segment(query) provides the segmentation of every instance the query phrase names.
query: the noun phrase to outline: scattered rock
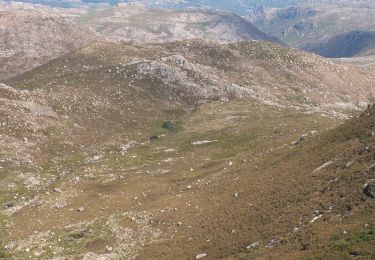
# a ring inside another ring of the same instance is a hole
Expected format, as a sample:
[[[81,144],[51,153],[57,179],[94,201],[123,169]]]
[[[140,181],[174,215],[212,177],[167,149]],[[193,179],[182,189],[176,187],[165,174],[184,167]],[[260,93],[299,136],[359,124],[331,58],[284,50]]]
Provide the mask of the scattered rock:
[[[314,170],[313,173],[316,173],[326,168],[334,162],[335,161],[329,161],[325,163]]]
[[[62,202],[56,202],[53,206],[53,208],[59,209],[64,208],[68,205],[67,204],[65,201],[60,201]]]
[[[77,212],[82,212],[86,209],[83,207],[81,207],[77,209]]]
[[[351,161],[347,163],[346,163],[344,167],[346,169],[350,168],[351,166],[354,162],[355,161]]]
[[[375,163],[373,163],[367,170],[367,172],[373,172],[375,169]]]
[[[260,244],[259,242],[255,242],[250,245],[246,246],[246,249],[250,250],[253,249],[257,248],[261,245]]]
[[[153,135],[149,137],[150,142],[151,141],[155,141],[160,139],[160,136],[156,135]]]
[[[196,255],[196,259],[201,259],[207,256],[207,253],[203,253]]]
[[[310,222],[311,224],[315,222],[322,217],[323,217],[323,214],[322,214],[318,216],[315,216]]]
[[[4,202],[3,207],[4,209],[8,209],[13,207],[17,204],[16,203],[15,201],[10,201],[5,203]]]
[[[267,248],[272,247],[278,243],[279,243],[279,240],[277,239],[271,239],[273,240],[269,241],[266,247]]]
[[[35,207],[42,206],[44,202],[42,201],[35,201],[33,204]]]
[[[234,197],[239,197],[239,193],[237,192],[235,192]]]
[[[208,140],[204,140],[202,141],[198,141],[192,142],[192,145],[199,145],[206,144],[216,142],[219,140],[211,140],[213,141]]]
[[[369,180],[363,187],[363,192],[366,196],[370,198],[374,198],[375,196],[375,179],[371,180]]]

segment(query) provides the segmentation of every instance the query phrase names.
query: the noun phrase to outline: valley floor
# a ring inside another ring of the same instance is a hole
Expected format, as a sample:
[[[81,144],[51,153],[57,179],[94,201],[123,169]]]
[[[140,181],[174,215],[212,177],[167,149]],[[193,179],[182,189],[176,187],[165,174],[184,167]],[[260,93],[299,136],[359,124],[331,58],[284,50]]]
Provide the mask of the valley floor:
[[[152,141],[140,138],[125,149],[116,144],[101,149],[85,158],[83,154],[69,158],[71,165],[77,166],[70,170],[63,165],[54,166],[66,173],[51,185],[35,185],[32,189],[14,192],[15,205],[9,205],[9,193],[1,193],[1,200],[7,207],[1,211],[2,229],[1,241],[3,257],[54,259],[66,258],[103,259],[136,258],[141,259],[192,259],[202,257],[209,259],[226,258],[231,259],[268,258],[284,259],[347,258],[356,255],[368,258],[374,257],[374,202],[363,194],[362,187],[373,172],[370,168],[373,158],[373,137],[355,137],[356,131],[351,132],[342,126],[343,130],[328,130],[337,126],[342,121],[315,114],[307,114],[261,105],[252,100],[246,99],[227,103],[215,102],[207,104],[188,115],[179,118],[180,124],[175,133],[162,129],[162,121],[155,123],[149,132],[150,136],[157,132],[160,138]],[[373,116],[368,123],[373,126]]]

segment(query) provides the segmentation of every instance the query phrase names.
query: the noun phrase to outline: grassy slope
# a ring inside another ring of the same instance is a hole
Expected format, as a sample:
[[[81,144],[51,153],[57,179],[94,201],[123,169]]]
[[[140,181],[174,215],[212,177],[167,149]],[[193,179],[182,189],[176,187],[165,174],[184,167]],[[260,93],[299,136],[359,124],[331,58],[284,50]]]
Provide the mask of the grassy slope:
[[[48,207],[27,207],[14,216],[14,225],[11,231],[11,237],[29,237],[34,231],[45,232],[52,228],[57,232],[64,232],[66,225],[86,220],[106,218],[124,212],[141,212],[145,210],[153,214],[153,227],[162,230],[165,241],[147,246],[140,257],[148,258],[152,255],[160,258],[165,254],[169,257],[179,257],[192,256],[197,252],[206,248],[212,256],[224,256],[249,243],[249,235],[256,231],[264,230],[252,239],[266,239],[273,235],[272,226],[259,229],[259,225],[268,219],[270,220],[276,215],[272,211],[275,204],[268,204],[274,194],[266,195],[270,187],[264,186],[273,176],[262,174],[263,168],[255,169],[254,166],[263,167],[273,154],[269,149],[287,146],[301,134],[309,131],[311,125],[320,130],[331,127],[333,122],[328,118],[320,118],[314,115],[308,116],[290,111],[263,107],[250,99],[226,104],[215,103],[204,106],[183,120],[182,130],[152,143],[132,149],[124,156],[118,150],[111,147],[104,149],[104,158],[99,162],[82,166],[75,170],[75,176],[81,176],[82,181],[78,183],[71,182],[70,178],[59,181],[56,185],[64,192],[71,189],[84,192],[67,200],[69,207],[53,211]],[[86,244],[96,237],[89,233],[85,238],[70,243],[83,243],[73,254],[88,251]],[[190,144],[198,140],[219,140],[212,144],[197,146]],[[178,229],[178,238],[168,239],[174,232],[177,222],[182,222],[183,226]],[[85,204],[86,211],[81,214],[69,210],[78,207]],[[57,194],[51,196],[43,195],[40,200],[57,200]],[[232,229],[237,229],[238,235],[228,244]],[[166,208],[178,208],[177,212],[160,212]],[[29,215],[36,215],[39,221],[30,223]],[[100,234],[109,242],[114,234]],[[56,244],[66,248],[67,238]],[[186,244],[190,236],[196,236],[200,238]],[[238,200],[233,197],[236,191],[241,194]],[[206,235],[212,239],[212,243],[206,243]],[[247,214],[253,214],[252,219],[247,219]],[[170,249],[169,243],[178,243]],[[169,153],[164,151],[168,149],[175,149]],[[86,172],[90,172],[89,176],[82,176]],[[249,207],[249,203],[254,203],[255,207]],[[229,166],[229,161],[233,161],[233,166]],[[217,221],[211,222],[215,215]],[[227,218],[234,218],[228,223]],[[223,225],[219,230],[215,227]],[[188,189],[189,184],[194,188]],[[139,196],[138,200],[132,199]]]
[[[323,133],[342,122],[319,114],[306,114],[288,109],[263,105],[252,99],[244,99],[228,102],[211,102],[186,115],[178,103],[169,104],[164,98],[172,94],[163,88],[159,96],[151,95],[161,83],[136,78],[126,79],[108,73],[108,68],[114,72],[118,63],[131,61],[134,55],[153,57],[160,54],[152,48],[139,50],[133,47],[104,48],[106,55],[100,56],[104,49],[99,44],[97,49],[88,48],[53,61],[49,66],[41,67],[10,82],[20,89],[51,91],[54,109],[64,116],[53,131],[44,133],[38,164],[42,168],[30,169],[48,179],[67,171],[50,185],[18,194],[17,203],[22,202],[21,195],[32,202],[11,216],[8,224],[3,231],[1,245],[9,245],[10,240],[17,241],[7,252],[19,258],[65,256],[81,257],[83,253],[94,252],[109,258],[111,253],[124,257],[175,259],[194,258],[196,254],[206,252],[210,258],[231,257],[235,258],[264,257],[295,258],[333,255],[347,257],[352,250],[371,257],[371,230],[362,227],[366,224],[372,227],[373,201],[365,198],[361,190],[362,186],[371,176],[363,171],[371,164],[373,138],[367,135],[373,128],[373,112],[328,132]],[[235,59],[235,54],[246,49],[241,43],[237,47],[238,52],[205,47],[197,48],[195,44],[192,51],[205,65],[229,66],[219,60]],[[170,133],[161,127],[164,120],[172,118],[181,122],[181,129],[176,133]],[[26,134],[30,141],[39,141],[27,127],[13,131],[19,139]],[[318,136],[307,134],[307,141],[298,145],[291,144],[303,134],[313,130],[319,131]],[[261,51],[256,62],[271,64],[272,55]],[[334,164],[317,174],[312,174],[313,170],[329,160],[335,160]],[[131,140],[138,141],[135,147],[124,153],[120,146]],[[8,201],[18,192],[13,190],[1,195],[2,202]],[[253,251],[244,250],[246,246],[259,241],[260,248]],[[309,224],[318,209],[324,216],[313,224]],[[174,44],[168,44],[160,50],[171,52],[177,48]],[[116,99],[118,91],[125,91],[129,99]],[[159,140],[148,142],[150,135],[166,135]],[[112,102],[110,107],[97,105],[98,100]],[[214,142],[197,146],[192,143],[206,140]],[[355,159],[350,168],[343,170],[342,166]],[[11,131],[14,125],[8,124],[3,131]],[[204,60],[202,53],[214,58]],[[14,180],[2,179],[1,185]],[[248,52],[249,58],[260,52]],[[76,209],[83,206],[85,210],[79,213]],[[273,240],[273,247],[264,247]],[[341,236],[343,230],[348,232],[347,236]],[[142,88],[131,88],[131,83]],[[91,160],[96,155],[100,155],[99,159]],[[135,104],[126,104],[131,99]],[[88,70],[82,64],[91,66]],[[295,227],[301,228],[293,233]]]
[[[108,149],[100,163],[86,165],[75,173],[83,179],[78,184],[64,179],[56,185],[61,189],[81,191],[80,195],[68,199],[68,207],[52,211],[47,207],[27,207],[14,217],[13,237],[29,237],[35,231],[44,232],[52,228],[60,235],[51,239],[51,243],[64,248],[64,254],[73,255],[88,251],[93,240],[102,239],[106,245],[125,247],[128,242],[119,240],[112,232],[108,232],[106,221],[114,216],[126,227],[138,232],[144,227],[161,231],[163,240],[156,242],[146,241],[147,247],[129,247],[124,255],[138,252],[141,259],[158,258],[189,258],[201,252],[207,252],[210,258],[228,257],[233,258],[274,257],[291,259],[328,257],[347,258],[352,254],[358,254],[364,257],[372,257],[374,201],[365,197],[362,192],[362,187],[373,175],[373,171],[366,171],[373,161],[373,138],[370,134],[374,127],[374,112],[344,124],[333,130],[323,131],[333,125],[331,119],[314,115],[308,116],[290,111],[266,108],[250,100],[242,100],[226,104],[214,103],[204,106],[183,120],[182,130],[152,143],[132,149],[125,157],[115,150]],[[90,232],[77,239],[71,239],[67,225],[93,219],[95,223],[88,225]],[[147,224],[131,222],[125,213],[145,211],[153,215]],[[308,137],[306,142],[298,145],[290,145],[300,134],[317,129],[323,132],[315,136]],[[333,164],[317,173],[312,173],[315,168],[330,160],[334,160]],[[218,140],[210,144],[194,146],[190,143],[199,140]],[[259,241],[260,247],[254,250],[246,250],[245,246]],[[86,211],[80,214],[70,210],[85,204]],[[42,195],[42,200],[54,200],[58,195]],[[41,221],[29,223],[29,215],[34,215]],[[322,218],[313,223],[309,223],[315,216],[322,214]],[[74,247],[75,251],[66,251],[68,245]],[[89,170],[91,176],[81,176]],[[104,253],[105,249],[100,247],[97,252]],[[275,244],[265,248],[273,239]],[[233,196],[238,191],[239,197]],[[25,255],[19,251],[18,256]],[[351,162],[351,166],[343,167]]]

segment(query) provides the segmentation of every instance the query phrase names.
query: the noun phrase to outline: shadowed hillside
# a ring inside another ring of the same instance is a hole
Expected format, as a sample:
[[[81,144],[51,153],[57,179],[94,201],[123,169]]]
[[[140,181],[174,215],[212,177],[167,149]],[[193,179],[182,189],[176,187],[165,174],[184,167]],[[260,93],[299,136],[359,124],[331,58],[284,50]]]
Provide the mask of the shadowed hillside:
[[[331,38],[324,42],[321,42],[309,44],[304,48],[307,51],[329,58],[340,58],[358,56],[363,56],[370,55],[375,53],[375,32],[361,31],[354,31],[339,35]]]

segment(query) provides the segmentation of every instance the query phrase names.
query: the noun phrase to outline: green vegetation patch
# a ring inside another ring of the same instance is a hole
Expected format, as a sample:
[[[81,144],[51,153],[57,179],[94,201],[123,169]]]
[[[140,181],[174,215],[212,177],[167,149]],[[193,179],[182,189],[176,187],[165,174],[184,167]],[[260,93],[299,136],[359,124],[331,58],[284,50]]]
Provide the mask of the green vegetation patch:
[[[375,239],[375,225],[374,225],[367,230],[356,233],[355,233],[343,239],[340,239],[334,242],[333,248],[337,250],[342,250],[352,246],[354,246],[364,242],[370,241]]]
[[[6,237],[4,233],[4,231],[8,222],[9,221],[7,217],[6,217],[1,214],[0,215],[0,259],[9,259],[9,257],[10,257],[6,251],[5,246],[4,248],[6,241]]]
[[[55,241],[60,241],[58,245],[65,249],[64,255],[74,255],[82,253],[87,250],[87,246],[98,240],[106,241],[111,238],[110,230],[108,228],[106,224],[107,220],[106,218],[102,218],[97,220],[93,223],[86,226],[81,227],[77,228],[69,228],[65,229],[60,232],[56,233],[55,238],[54,236]]]

